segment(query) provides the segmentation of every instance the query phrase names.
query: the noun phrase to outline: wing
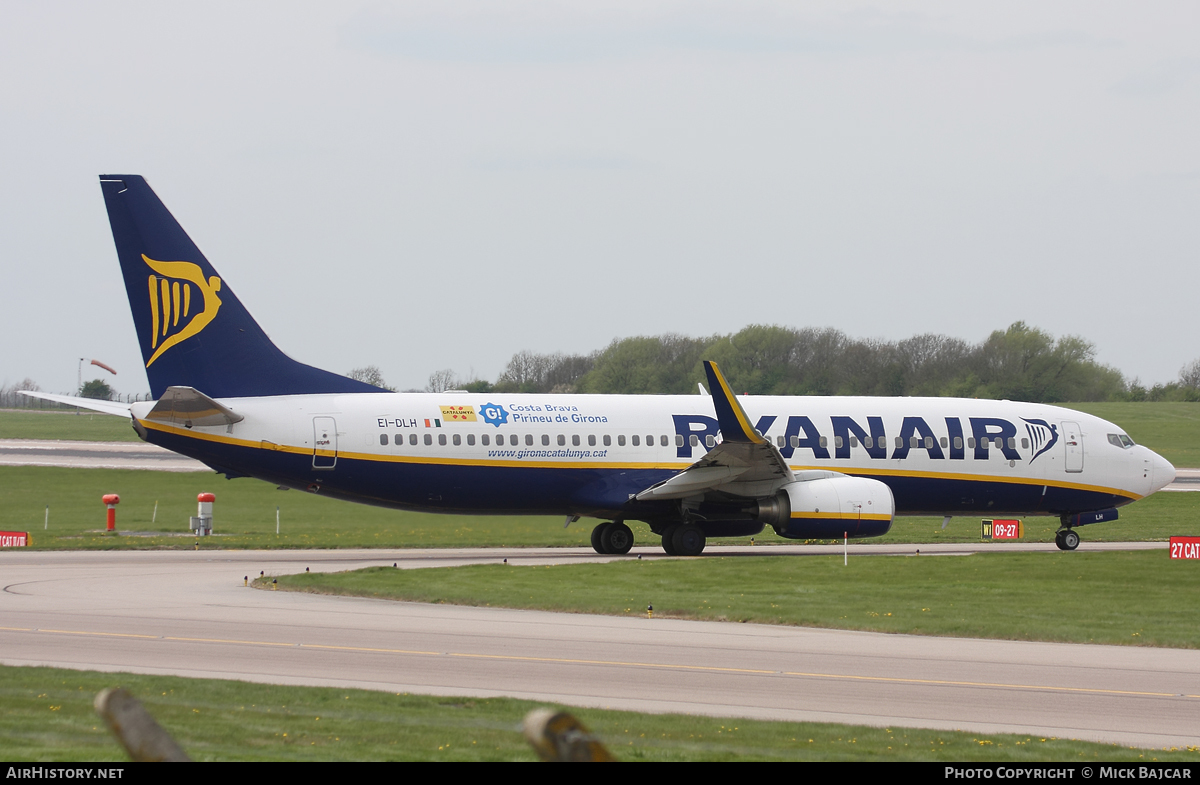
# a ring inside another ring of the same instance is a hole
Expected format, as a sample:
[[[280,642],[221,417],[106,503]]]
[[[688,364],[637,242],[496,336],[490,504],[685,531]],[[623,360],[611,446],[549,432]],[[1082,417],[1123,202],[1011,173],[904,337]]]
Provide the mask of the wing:
[[[740,496],[757,497],[771,495],[784,484],[796,480],[777,448],[751,425],[748,417],[715,363],[706,360],[704,364],[719,425],[722,441],[706,453],[702,459],[678,474],[639,493],[636,497],[639,501],[683,498],[709,491],[721,491]]]

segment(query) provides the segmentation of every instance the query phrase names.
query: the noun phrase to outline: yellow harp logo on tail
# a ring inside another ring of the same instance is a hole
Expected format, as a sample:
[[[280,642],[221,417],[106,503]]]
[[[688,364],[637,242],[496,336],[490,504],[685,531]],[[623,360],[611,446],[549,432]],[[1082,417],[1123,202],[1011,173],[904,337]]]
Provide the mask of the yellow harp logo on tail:
[[[171,262],[156,261],[143,254],[142,259],[155,272],[148,277],[151,318],[151,348],[155,350],[145,366],[150,366],[169,348],[201,332],[215,317],[222,303],[217,294],[221,286],[220,278],[214,275],[206,280],[200,267],[194,263],[177,261]]]

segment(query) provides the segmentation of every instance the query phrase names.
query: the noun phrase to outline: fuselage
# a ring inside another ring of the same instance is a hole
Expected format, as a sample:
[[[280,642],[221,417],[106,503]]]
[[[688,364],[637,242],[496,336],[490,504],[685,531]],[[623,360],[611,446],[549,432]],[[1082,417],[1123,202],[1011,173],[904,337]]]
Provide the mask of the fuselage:
[[[661,514],[662,502],[636,502],[633,496],[691,466],[721,439],[711,397],[673,396],[378,393],[224,398],[220,402],[245,418],[232,425],[202,427],[145,420],[152,402],[132,406],[147,440],[199,459],[221,471],[356,501],[411,510],[505,514],[561,514],[650,520]],[[1154,492],[1174,480],[1174,467],[1151,450],[1133,443],[1119,426],[1078,411],[1042,404],[974,399],[738,396],[756,429],[776,446],[792,471],[820,469],[876,479],[890,486],[898,514],[1062,515],[1121,506]]]

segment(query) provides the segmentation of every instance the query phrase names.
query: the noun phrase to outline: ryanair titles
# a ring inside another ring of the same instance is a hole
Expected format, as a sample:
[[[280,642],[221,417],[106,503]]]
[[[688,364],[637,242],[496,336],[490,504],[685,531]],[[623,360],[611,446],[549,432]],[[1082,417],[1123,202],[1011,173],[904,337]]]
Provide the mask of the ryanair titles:
[[[897,431],[887,434],[882,417],[853,418],[848,416],[831,416],[827,432],[822,433],[808,416],[790,416],[784,421],[774,414],[759,417],[755,429],[776,443],[783,458],[790,459],[799,451],[810,451],[815,459],[850,458],[852,449],[861,450],[873,459],[906,459],[912,452],[924,451],[933,460],[966,460],[969,450],[974,460],[987,460],[994,448],[1010,461],[1023,460],[1018,447],[1032,453],[1030,463],[1058,442],[1058,427],[1043,420],[1023,419],[1019,426],[1005,419],[988,417],[944,417],[944,428],[939,435],[924,417],[904,417]],[[718,436],[718,420],[708,415],[673,415],[676,434],[677,458],[693,458],[693,448],[704,452]]]

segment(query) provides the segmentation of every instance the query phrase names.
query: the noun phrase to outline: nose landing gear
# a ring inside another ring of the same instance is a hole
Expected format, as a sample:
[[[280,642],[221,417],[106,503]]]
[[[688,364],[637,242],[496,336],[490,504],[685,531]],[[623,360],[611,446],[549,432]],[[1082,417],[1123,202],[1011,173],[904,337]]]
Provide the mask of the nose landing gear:
[[[1080,545],[1080,537],[1073,529],[1067,528],[1057,531],[1055,537],[1055,544],[1060,550],[1069,551],[1074,551]]]

